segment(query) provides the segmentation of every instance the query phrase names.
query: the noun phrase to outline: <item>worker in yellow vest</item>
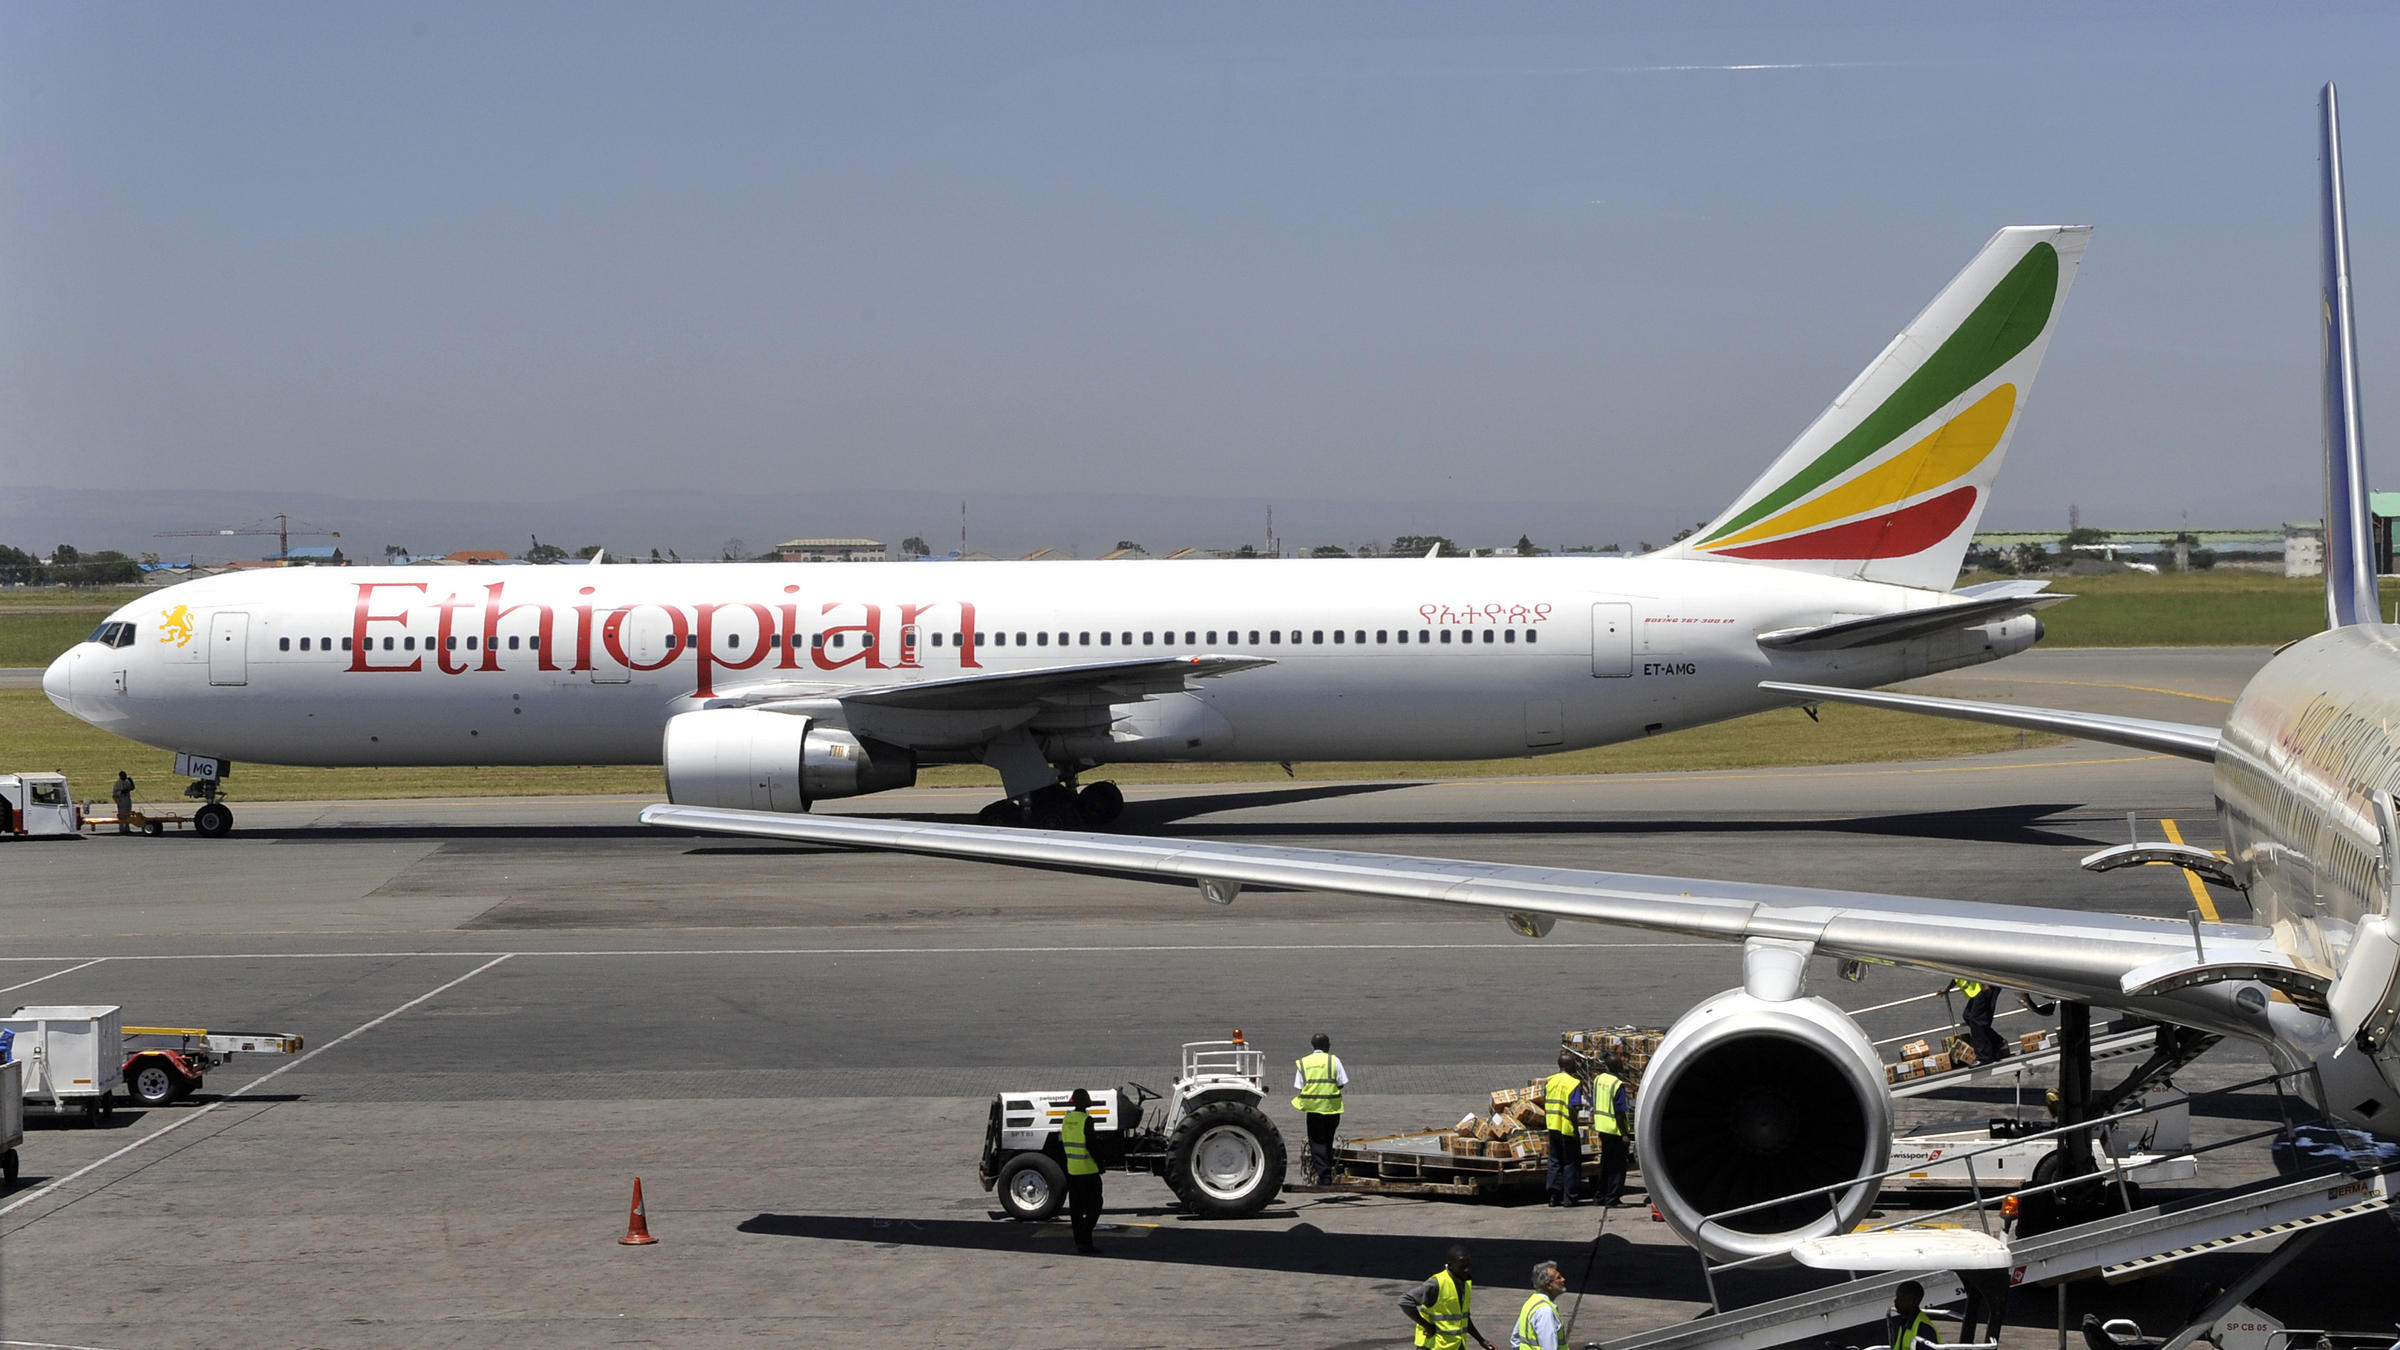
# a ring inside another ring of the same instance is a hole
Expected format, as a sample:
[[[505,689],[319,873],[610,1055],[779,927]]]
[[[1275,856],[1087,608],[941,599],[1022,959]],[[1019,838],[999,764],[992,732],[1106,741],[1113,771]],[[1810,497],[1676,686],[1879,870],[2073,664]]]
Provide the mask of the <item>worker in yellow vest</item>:
[[[1591,1089],[1592,1121],[1601,1146],[1600,1174],[1595,1195],[1603,1205],[1620,1204],[1629,1162],[1630,1098],[1623,1076],[1625,1066],[1621,1057],[1611,1052],[1603,1057],[1602,1068]]]
[[[1923,1287],[1919,1282],[1911,1280],[1898,1285],[1894,1295],[1894,1331],[1890,1350],[1916,1350],[1921,1343],[1937,1342],[1939,1338],[1933,1319],[1922,1311]]]
[[[1558,1070],[1544,1082],[1543,1095],[1548,1151],[1546,1187],[1547,1203],[1553,1207],[1576,1205],[1582,1157],[1580,1136],[1576,1121],[1578,1110],[1588,1100],[1580,1074],[1581,1059],[1562,1049],[1557,1060]]]
[[[1333,1145],[1344,1109],[1344,1092],[1348,1082],[1346,1070],[1339,1058],[1331,1053],[1329,1036],[1321,1031],[1312,1036],[1312,1053],[1297,1060],[1292,1106],[1303,1114],[1307,1127],[1309,1180],[1322,1185],[1332,1180]]]
[[[1559,1316],[1556,1300],[1565,1290],[1567,1281],[1555,1261],[1544,1261],[1534,1267],[1532,1273],[1533,1292],[1522,1306],[1511,1341],[1511,1350],[1564,1350],[1566,1344],[1564,1328]]]
[[[1075,1248],[1079,1254],[1097,1254],[1092,1235],[1104,1201],[1101,1171],[1093,1152],[1091,1098],[1087,1089],[1077,1088],[1069,1097],[1069,1109],[1060,1123],[1071,1224]]]
[[[1953,980],[1953,985],[1966,999],[1961,1015],[1968,1043],[1979,1063],[1988,1064],[2005,1057],[2008,1052],[2006,1044],[1993,1028],[1996,1006],[2002,991],[1997,985],[1971,979]]]
[[[1417,1328],[1414,1344],[1422,1350],[1463,1350],[1471,1341],[1483,1350],[1499,1350],[1477,1330],[1471,1315],[1473,1289],[1469,1256],[1463,1245],[1453,1245],[1447,1250],[1445,1268],[1400,1298],[1400,1306]]]

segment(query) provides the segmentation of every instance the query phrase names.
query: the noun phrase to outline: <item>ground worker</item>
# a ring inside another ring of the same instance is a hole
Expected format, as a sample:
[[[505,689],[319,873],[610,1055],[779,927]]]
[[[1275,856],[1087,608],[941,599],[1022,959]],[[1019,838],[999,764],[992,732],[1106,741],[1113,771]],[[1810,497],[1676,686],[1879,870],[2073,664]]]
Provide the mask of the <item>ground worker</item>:
[[[1329,1036],[1321,1031],[1312,1036],[1312,1053],[1296,1061],[1294,1108],[1305,1115],[1309,1151],[1307,1172],[1311,1181],[1324,1185],[1332,1180],[1333,1145],[1344,1110],[1344,1091],[1348,1083],[1346,1069],[1339,1058],[1331,1053]]]
[[[1070,1095],[1068,1112],[1061,1121],[1061,1139],[1065,1155],[1067,1190],[1074,1245],[1079,1254],[1091,1255],[1098,1252],[1092,1236],[1103,1202],[1103,1184],[1099,1166],[1091,1150],[1092,1139],[1091,1096],[1086,1089],[1078,1088]]]
[[[1961,1016],[1969,1045],[1979,1063],[1993,1063],[2007,1055],[2006,1044],[1992,1027],[2001,990],[1999,986],[1970,979],[1957,979],[1952,983],[1966,998]]]
[[[115,806],[117,829],[120,834],[130,833],[133,796],[136,787],[135,783],[124,770],[120,770],[113,786],[111,795]]]
[[[1578,1205],[1575,1193],[1580,1182],[1581,1146],[1576,1124],[1576,1112],[1584,1097],[1582,1081],[1577,1071],[1581,1061],[1570,1052],[1562,1050],[1557,1059],[1558,1071],[1544,1082],[1545,1127],[1548,1137],[1547,1201],[1551,1207]]]
[[[1532,1284],[1535,1291],[1523,1305],[1512,1336],[1511,1350],[1564,1350],[1564,1335],[1555,1300],[1564,1292],[1567,1282],[1555,1261],[1543,1261],[1532,1269]]]
[[[1894,1324],[1896,1328],[1891,1344],[1891,1350],[1915,1350],[1920,1342],[1935,1342],[1939,1340],[1933,1320],[1922,1311],[1923,1286],[1912,1279],[1898,1286],[1894,1295]]]
[[[1453,1244],[1447,1251],[1445,1268],[1400,1298],[1400,1306],[1417,1328],[1414,1344],[1424,1350],[1463,1350],[1470,1340],[1484,1350],[1499,1350],[1477,1330],[1471,1316],[1473,1291],[1470,1260],[1465,1247]]]
[[[1592,1118],[1601,1148],[1600,1175],[1595,1195],[1603,1205],[1620,1204],[1629,1162],[1630,1096],[1622,1076],[1625,1067],[1621,1056],[1611,1053],[1604,1056],[1602,1070],[1595,1080],[1591,1095]]]

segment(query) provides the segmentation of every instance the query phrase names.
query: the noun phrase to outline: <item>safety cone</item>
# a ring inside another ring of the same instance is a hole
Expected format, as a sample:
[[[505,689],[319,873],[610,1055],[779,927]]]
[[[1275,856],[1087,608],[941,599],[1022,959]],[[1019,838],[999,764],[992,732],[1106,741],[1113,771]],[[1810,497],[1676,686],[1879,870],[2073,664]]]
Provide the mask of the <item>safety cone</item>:
[[[628,1230],[619,1240],[621,1245],[652,1245],[658,1241],[647,1230],[646,1217],[641,1180],[637,1176],[634,1183]]]
[[[1649,1216],[1652,1221],[1663,1222],[1663,1216],[1654,1202],[1650,1206],[1650,1212]],[[638,1181],[637,1183],[637,1198],[638,1196]]]

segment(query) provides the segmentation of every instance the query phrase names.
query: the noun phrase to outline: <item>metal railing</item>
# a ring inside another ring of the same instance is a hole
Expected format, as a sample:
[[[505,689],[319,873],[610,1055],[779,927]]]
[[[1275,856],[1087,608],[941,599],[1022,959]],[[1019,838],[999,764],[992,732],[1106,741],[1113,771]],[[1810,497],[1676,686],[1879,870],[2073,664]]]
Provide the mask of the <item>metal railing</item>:
[[[1241,1041],[1212,1041],[1184,1044],[1182,1052],[1182,1076],[1187,1079],[1206,1076],[1237,1076],[1264,1083],[1265,1054]]]
[[[1990,1210],[2011,1198],[2019,1199],[2101,1182],[2114,1184],[2120,1203],[2128,1213],[2133,1208],[2124,1158],[2110,1142],[2109,1125],[2153,1114],[2190,1101],[2189,1095],[2178,1095],[2176,1102],[2142,1106],[2035,1133],[2001,1139],[1960,1152],[1944,1152],[1943,1163],[1964,1162],[1970,1200],[1931,1213],[1915,1212],[1877,1224],[1861,1225],[1852,1232],[1881,1232],[1926,1223],[1963,1212],[1973,1212],[1981,1230],[1987,1237],[1994,1231]],[[2021,1186],[1987,1199],[1973,1161],[1978,1157],[2048,1139],[2062,1139],[2089,1136],[2108,1162],[2105,1178],[2086,1172],[2042,1184]],[[2314,1078],[2313,1068],[2274,1073],[2211,1091],[2210,1096],[2268,1085],[2275,1091],[2279,1124],[2183,1151],[2191,1157],[2290,1133],[2294,1124],[2284,1080]],[[1868,1182],[1880,1183],[1922,1167],[1911,1163],[1702,1216],[1696,1236],[1704,1238],[1713,1224],[1819,1196],[1830,1198]],[[1695,1242],[1713,1313],[1723,1312],[1714,1274],[1782,1259],[1786,1253],[1769,1253],[1717,1263]]]

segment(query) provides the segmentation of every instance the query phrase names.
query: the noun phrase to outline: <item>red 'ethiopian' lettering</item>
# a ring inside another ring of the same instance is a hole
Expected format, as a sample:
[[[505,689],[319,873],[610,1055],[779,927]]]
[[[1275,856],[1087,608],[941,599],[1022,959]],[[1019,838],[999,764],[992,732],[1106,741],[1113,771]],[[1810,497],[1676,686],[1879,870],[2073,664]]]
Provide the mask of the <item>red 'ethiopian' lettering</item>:
[[[537,663],[540,670],[555,671],[553,636],[554,614],[546,603],[530,602],[504,606],[500,603],[505,583],[491,583],[486,586],[487,596],[482,628],[483,655],[479,670],[495,673],[501,669],[498,653],[500,623],[509,615],[520,610],[531,609],[538,613]]]
[[[632,671],[647,673],[662,669],[673,662],[689,636],[689,624],[682,610],[676,606],[647,601],[611,611],[602,629],[602,643],[609,655]],[[624,642],[624,627],[629,616],[645,608],[655,608],[667,616],[671,636],[665,652],[656,662],[642,664],[633,660]]]
[[[374,623],[396,623],[405,625],[409,612],[405,607],[396,613],[378,614],[370,613],[371,593],[380,588],[417,589],[422,595],[426,590],[426,583],[367,582],[354,584],[357,591],[352,633],[352,661],[348,669],[353,672],[413,672],[421,669],[421,658],[413,658],[403,665],[376,665],[369,662],[370,643],[369,626]]]
[[[714,696],[712,672],[717,667],[738,671],[750,669],[764,659],[769,649],[767,639],[775,619],[766,605],[746,602],[732,604],[702,603],[695,605],[695,696],[703,698]],[[756,619],[755,637],[748,650],[747,659],[737,660],[717,656],[715,621],[718,611],[723,609],[747,609]]]

